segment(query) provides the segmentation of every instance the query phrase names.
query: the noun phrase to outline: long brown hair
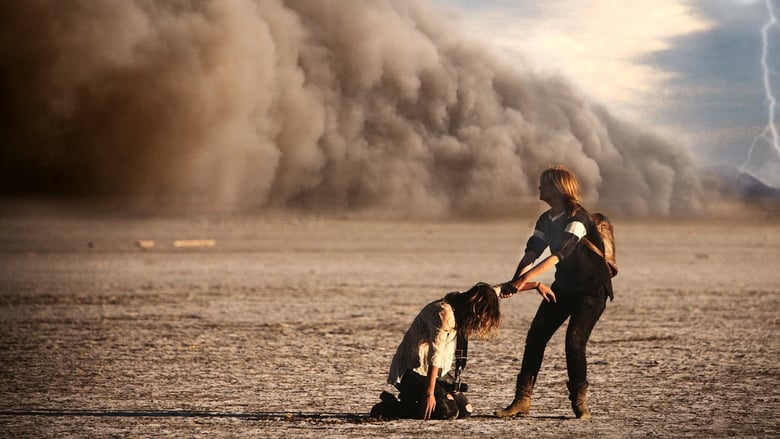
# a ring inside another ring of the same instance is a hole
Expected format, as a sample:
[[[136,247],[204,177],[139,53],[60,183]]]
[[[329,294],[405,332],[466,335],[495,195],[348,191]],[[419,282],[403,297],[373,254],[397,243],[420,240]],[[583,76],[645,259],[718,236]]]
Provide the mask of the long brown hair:
[[[555,191],[564,201],[570,214],[573,215],[581,208],[580,185],[577,176],[570,170],[562,165],[557,165],[547,169],[541,173],[540,179],[540,183],[545,182],[555,189]]]
[[[486,283],[481,282],[476,284],[466,292],[457,292],[449,293],[445,298],[449,304],[453,307],[457,326],[459,333],[468,337],[472,336],[476,338],[489,339],[496,335],[502,320],[498,296],[493,288]]]

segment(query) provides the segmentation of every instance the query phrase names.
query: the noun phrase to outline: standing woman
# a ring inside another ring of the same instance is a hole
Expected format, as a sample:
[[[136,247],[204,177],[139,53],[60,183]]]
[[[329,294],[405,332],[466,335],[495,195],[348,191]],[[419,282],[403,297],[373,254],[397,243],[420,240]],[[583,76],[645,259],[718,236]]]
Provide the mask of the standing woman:
[[[542,172],[539,185],[540,199],[551,207],[537,219],[533,234],[527,241],[525,252],[510,283],[519,290],[539,275],[555,267],[555,280],[551,287],[557,299],[553,302],[544,301],[540,304],[527,335],[521,369],[517,377],[515,398],[505,409],[494,412],[498,418],[529,414],[532,390],[541,366],[546,345],[558,328],[569,318],[565,344],[569,397],[574,414],[580,419],[590,419],[591,415],[585,401],[588,386],[587,375],[586,346],[592,330],[604,311],[607,297],[613,298],[611,278],[608,267],[602,258],[580,241],[585,237],[603,251],[604,245],[590,214],[581,206],[579,184],[576,175],[565,167],[558,165]],[[551,254],[537,264],[533,264],[548,246]],[[501,297],[509,297],[514,293],[504,287]]]
[[[453,292],[425,306],[413,321],[403,338],[392,360],[387,382],[394,385],[400,392],[398,402],[394,396],[385,391],[381,396],[383,402],[374,407],[371,414],[392,418],[396,417],[426,419],[450,419],[469,416],[473,410],[467,399],[454,388],[446,375],[455,364],[456,345],[470,337],[489,338],[497,332],[501,321],[499,298],[495,289],[486,283],[478,283],[466,292]]]

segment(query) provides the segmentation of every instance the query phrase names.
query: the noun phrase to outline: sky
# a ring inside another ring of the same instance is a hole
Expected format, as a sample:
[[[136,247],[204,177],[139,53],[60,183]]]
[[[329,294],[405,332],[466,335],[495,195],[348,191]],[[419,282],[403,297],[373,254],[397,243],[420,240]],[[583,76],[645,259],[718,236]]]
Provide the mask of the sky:
[[[672,140],[693,151],[698,163],[704,166],[727,163],[749,172],[772,186],[780,187],[780,150],[769,122],[774,108],[772,99],[780,95],[780,23],[780,0],[657,0],[652,2],[609,0],[555,0],[543,2],[515,0],[436,0],[451,11],[471,35],[485,41],[502,55],[528,64],[540,71],[563,76],[590,98],[603,104],[619,117],[650,127]],[[762,59],[769,69],[765,79]]]

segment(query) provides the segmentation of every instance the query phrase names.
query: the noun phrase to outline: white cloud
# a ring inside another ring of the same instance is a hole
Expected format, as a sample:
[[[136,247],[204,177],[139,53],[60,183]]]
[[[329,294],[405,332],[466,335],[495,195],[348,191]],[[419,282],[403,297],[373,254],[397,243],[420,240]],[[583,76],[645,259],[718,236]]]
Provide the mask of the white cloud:
[[[668,49],[672,38],[707,30],[714,24],[700,16],[683,0],[658,0],[650,2],[611,0],[559,0],[541,5],[535,2],[482,2],[483,9],[470,9],[465,23],[475,33],[510,53],[523,57],[537,69],[558,72],[573,81],[584,93],[629,117],[640,117],[640,108],[645,108],[662,84],[671,75],[643,62],[643,57],[656,51]]]

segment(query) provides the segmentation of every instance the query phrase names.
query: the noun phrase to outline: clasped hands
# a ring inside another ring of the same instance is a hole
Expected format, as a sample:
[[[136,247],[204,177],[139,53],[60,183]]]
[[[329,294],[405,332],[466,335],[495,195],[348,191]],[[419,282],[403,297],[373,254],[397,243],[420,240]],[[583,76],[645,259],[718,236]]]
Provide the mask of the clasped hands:
[[[501,284],[500,297],[503,298],[508,298],[520,291],[536,289],[546,302],[556,302],[556,296],[549,286],[540,282],[532,282],[526,281],[524,277],[522,276],[516,280]]]

